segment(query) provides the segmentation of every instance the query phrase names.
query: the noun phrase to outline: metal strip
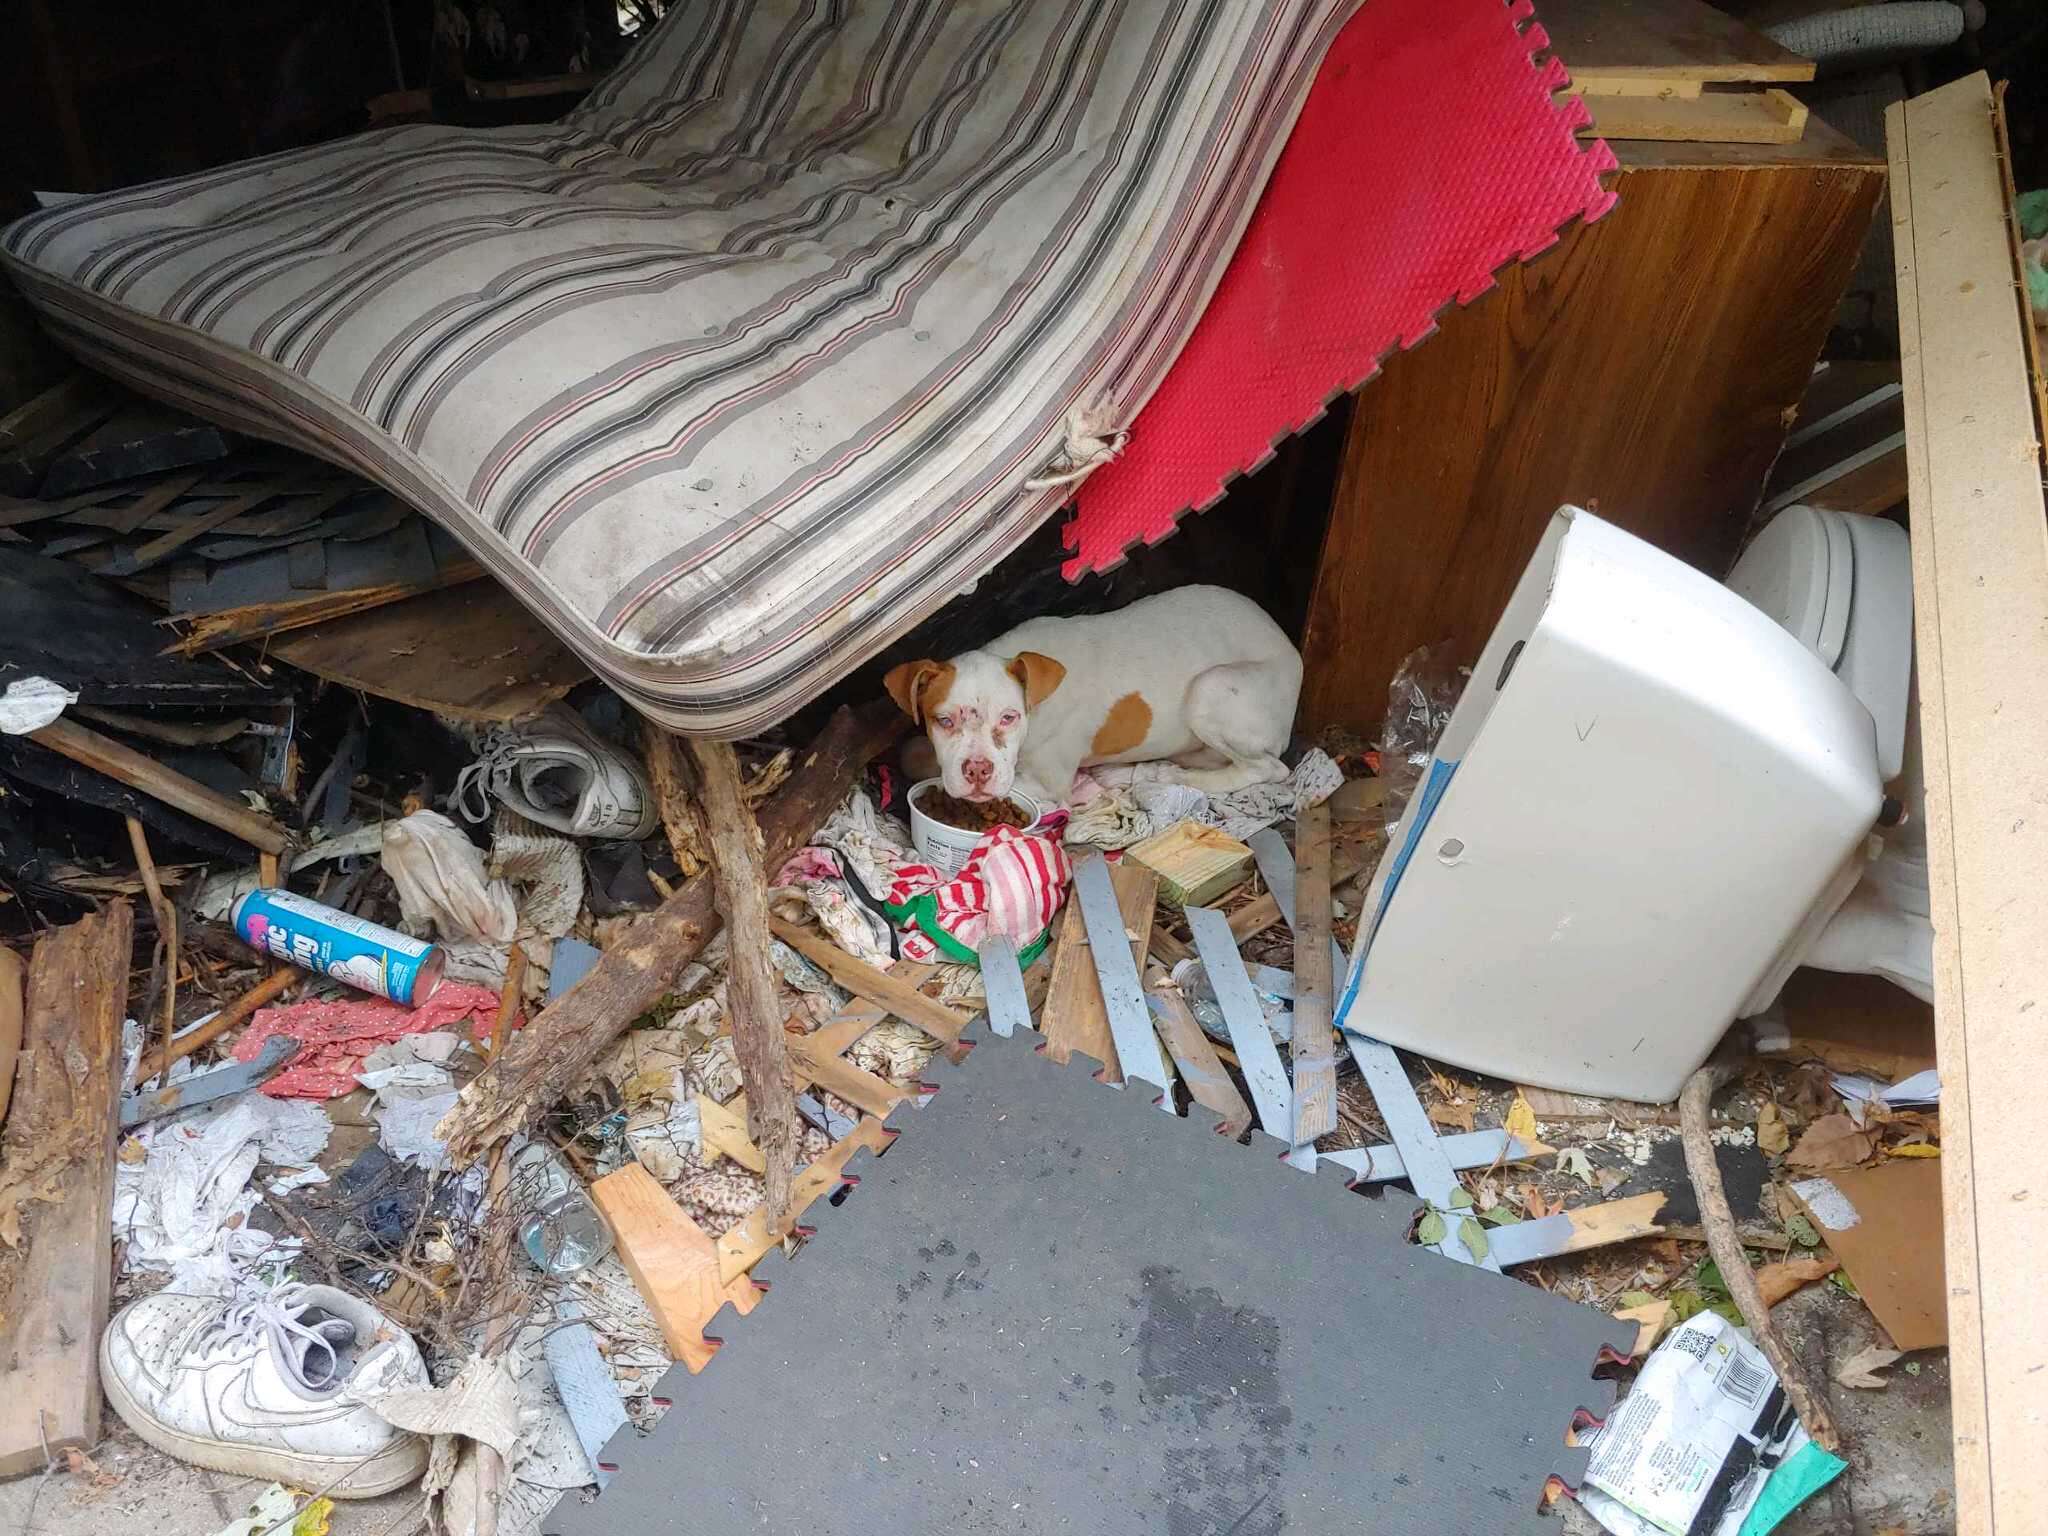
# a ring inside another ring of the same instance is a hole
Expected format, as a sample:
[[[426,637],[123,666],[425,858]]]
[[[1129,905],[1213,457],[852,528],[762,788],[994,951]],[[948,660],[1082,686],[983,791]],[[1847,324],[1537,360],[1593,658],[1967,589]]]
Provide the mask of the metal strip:
[[[1098,855],[1083,860],[1074,871],[1075,890],[1090,944],[1091,954],[1123,1077],[1151,1082],[1165,1093],[1163,1107],[1171,1114],[1173,1076],[1152,1026],[1126,928],[1105,861]]]
[[[1774,513],[1801,500],[1811,492],[1832,483],[1904,446],[1907,435],[1902,431],[1890,435],[1775,495],[1761,509],[1763,513]]]
[[[1530,1149],[1503,1129],[1491,1129],[1440,1137],[1437,1142],[1454,1169],[1483,1168],[1528,1157]],[[1338,1163],[1354,1173],[1354,1182],[1386,1182],[1407,1178],[1406,1164],[1397,1147],[1387,1143],[1318,1154],[1320,1158]]]
[[[1490,1250],[1498,1268],[1555,1256],[1567,1251],[1576,1231],[1568,1213],[1561,1213],[1531,1221],[1491,1229],[1488,1234]]]
[[[1291,1084],[1224,915],[1213,908],[1191,906],[1185,909],[1194,943],[1222,1012],[1263,1129],[1283,1142],[1291,1141],[1293,1120]],[[1298,1168],[1313,1169],[1317,1155],[1313,1146],[1292,1148],[1287,1160]]]
[[[1879,387],[1821,418],[1799,425],[1785,438],[1782,451],[1793,448],[1901,396],[1902,383],[1892,382]],[[1814,382],[1818,382],[1820,375],[1816,374]]]
[[[1393,1048],[1364,1036],[1346,1026],[1344,1038],[1403,1160],[1406,1176],[1418,1196],[1440,1211],[1450,1211],[1452,1198],[1462,1186]],[[1277,833],[1268,828],[1251,839],[1258,867],[1291,929],[1294,910],[1294,868],[1292,856]],[[1501,1267],[1490,1251],[1487,1259],[1475,1261],[1457,1234],[1454,1220],[1443,1242],[1434,1246],[1436,1251],[1465,1263],[1477,1262],[1494,1271]],[[1331,942],[1341,964],[1341,951],[1333,937]]]
[[[556,1324],[546,1334],[543,1348],[554,1377],[556,1389],[590,1464],[593,1480],[601,1491],[612,1477],[598,1462],[605,1443],[629,1422],[614,1377],[596,1347],[594,1336],[575,1300],[564,1296],[555,1306]]]
[[[795,1098],[795,1107],[805,1121],[823,1132],[835,1143],[853,1132],[855,1124],[854,1120],[829,1108],[821,1098],[808,1094],[798,1094]]]
[[[979,958],[989,1024],[995,1034],[1008,1037],[1019,1027],[1029,1031],[1034,1027],[1015,944],[1008,937],[997,934],[985,940],[979,952]]]

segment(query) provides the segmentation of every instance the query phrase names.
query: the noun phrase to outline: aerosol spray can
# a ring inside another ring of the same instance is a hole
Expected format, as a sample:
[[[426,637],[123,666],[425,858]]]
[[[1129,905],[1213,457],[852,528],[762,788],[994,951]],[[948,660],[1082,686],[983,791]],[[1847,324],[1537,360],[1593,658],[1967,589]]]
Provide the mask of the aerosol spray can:
[[[241,939],[257,950],[408,1007],[426,1002],[441,981],[445,953],[434,945],[282,889],[266,888],[249,891],[234,904],[230,919]]]

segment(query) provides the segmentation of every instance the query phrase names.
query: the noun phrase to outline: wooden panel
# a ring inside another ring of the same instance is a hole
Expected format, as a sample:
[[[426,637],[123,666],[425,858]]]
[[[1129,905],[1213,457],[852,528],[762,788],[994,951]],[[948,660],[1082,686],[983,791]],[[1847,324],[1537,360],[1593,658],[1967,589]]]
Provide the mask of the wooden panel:
[[[31,958],[17,1084],[0,1152],[0,1326],[0,1477],[38,1470],[66,1447],[88,1448],[100,1439],[102,1399],[96,1352],[108,1318],[111,1283],[112,1209],[122,1028],[132,947],[132,908],[117,900],[98,913],[40,939]]]
[[[1815,63],[1791,52],[1754,28],[1698,0],[1544,0],[1537,13],[1554,51],[1575,75],[1581,70],[1607,76],[1705,81],[1805,81],[1814,78]]]
[[[472,721],[512,721],[532,714],[564,695],[591,674],[581,660],[496,581],[479,581],[453,591],[427,594],[298,629],[270,643],[270,654],[315,675],[405,704]]]
[[[752,1310],[762,1292],[743,1276],[721,1277],[718,1246],[645,1169],[635,1162],[590,1184],[591,1196],[613,1231],[621,1258],[661,1328],[670,1354],[694,1373],[701,1371],[719,1347],[719,1341],[704,1338],[703,1327],[729,1301],[743,1314]]]
[[[1980,73],[1887,110],[1914,560],[1916,639],[1934,949],[1936,1041],[1942,1084],[1944,1227],[1958,1531],[1964,1536],[2048,1530],[2048,1489],[2034,1465],[2048,1436],[2048,1315],[2040,1303],[2040,1256],[2048,1250],[2048,1199],[2042,1198],[2040,1138],[2024,1110],[2048,1093],[2040,1001],[2048,995],[2048,888],[2048,815],[2048,551],[2036,424],[1987,77]]]
[[[1714,165],[1634,167],[1624,154],[1616,210],[1594,224],[1575,227],[1537,261],[1505,270],[1498,287],[1469,307],[1444,314],[1439,333],[1388,364],[1357,398],[1306,629],[1302,728],[1375,728],[1385,713],[1388,684],[1401,659],[1416,647],[1450,638],[1464,663],[1475,660],[1552,512],[1573,501],[1717,576],[1725,574],[1851,273],[1883,183],[1876,164],[1840,156],[1830,139],[1824,159],[1774,164],[1776,151],[1738,146],[1681,146],[1690,153],[1717,151]]]

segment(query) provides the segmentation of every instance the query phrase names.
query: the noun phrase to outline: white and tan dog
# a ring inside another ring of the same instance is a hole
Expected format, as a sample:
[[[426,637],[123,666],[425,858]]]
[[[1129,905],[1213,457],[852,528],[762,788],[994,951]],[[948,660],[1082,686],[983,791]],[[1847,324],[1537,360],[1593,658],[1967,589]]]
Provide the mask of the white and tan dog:
[[[1111,614],[1030,620],[981,648],[944,661],[920,660],[893,668],[884,681],[892,697],[929,735],[946,793],[974,802],[1004,798],[1014,786],[1048,804],[1065,803],[1077,770],[1086,765],[1170,760],[1180,767],[1172,779],[1214,794],[1289,777],[1280,755],[1288,744],[1301,678],[1300,656],[1279,626],[1251,599],[1217,586],[1188,586],[1145,598]]]

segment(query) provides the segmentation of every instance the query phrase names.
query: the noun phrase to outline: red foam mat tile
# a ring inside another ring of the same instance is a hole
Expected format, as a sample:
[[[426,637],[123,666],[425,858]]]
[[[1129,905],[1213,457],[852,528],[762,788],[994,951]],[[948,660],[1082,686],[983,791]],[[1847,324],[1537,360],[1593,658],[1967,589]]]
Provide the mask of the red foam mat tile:
[[[1470,302],[1492,287],[1496,270],[1544,251],[1571,220],[1599,218],[1616,200],[1599,179],[1617,163],[1605,144],[1574,137],[1587,120],[1581,101],[1556,96],[1568,78],[1543,32],[1526,0],[1368,0],[1333,44],[1235,255],[1182,353],[1141,413],[1121,456],[1086,479],[1064,534],[1067,579],[1112,568],[1137,544],[1160,542],[1186,512],[1212,506],[1233,479],[1267,461],[1275,443],[1318,419],[1331,400],[1369,381],[1387,355],[1425,339],[1445,306]]]

